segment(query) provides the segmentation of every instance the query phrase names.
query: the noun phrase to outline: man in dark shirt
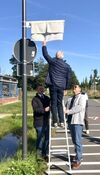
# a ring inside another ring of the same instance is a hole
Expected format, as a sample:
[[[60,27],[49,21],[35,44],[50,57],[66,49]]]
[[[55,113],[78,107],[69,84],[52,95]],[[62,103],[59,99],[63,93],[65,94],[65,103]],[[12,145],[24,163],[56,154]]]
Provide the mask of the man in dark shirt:
[[[63,95],[64,89],[67,89],[69,80],[71,75],[71,69],[69,65],[63,60],[64,55],[62,51],[58,51],[56,54],[55,58],[50,58],[52,57],[48,54],[46,45],[46,41],[43,42],[42,52],[44,57],[48,63],[49,65],[49,74],[50,82],[51,82],[49,87],[51,100],[51,108],[53,124],[56,128],[58,125],[58,121],[60,124],[60,126],[63,127],[64,125],[64,117],[62,101],[63,99]],[[58,115],[58,119],[57,118],[57,113]],[[58,120],[59,119],[59,121]]]
[[[40,84],[37,88],[37,92],[35,96],[33,97],[32,102],[33,113],[34,121],[34,126],[36,130],[37,135],[36,148],[37,150],[41,150],[42,148],[42,155],[45,156],[46,156],[47,152],[48,152],[49,136],[49,118],[50,102],[50,98],[44,94],[44,87],[41,85]]]

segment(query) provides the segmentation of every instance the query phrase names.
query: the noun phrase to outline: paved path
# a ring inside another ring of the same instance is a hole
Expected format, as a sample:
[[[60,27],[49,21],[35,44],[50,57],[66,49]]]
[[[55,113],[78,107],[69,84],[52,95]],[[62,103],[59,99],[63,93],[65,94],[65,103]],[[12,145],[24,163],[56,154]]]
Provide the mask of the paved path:
[[[90,133],[91,134],[87,135],[83,132],[83,160],[79,169],[77,170],[68,171],[68,166],[61,166],[59,167],[63,170],[62,173],[58,170],[60,169],[56,167],[56,169],[55,171],[53,166],[52,173],[57,175],[57,174],[61,175],[66,174],[83,175],[87,175],[91,174],[92,175],[96,175],[96,174],[100,175],[100,100],[98,101],[89,100],[89,127]],[[74,147],[70,136],[70,132],[68,131],[69,144],[70,154],[74,155]],[[59,161],[66,159],[67,155],[64,154],[60,155],[58,162]],[[58,145],[62,144],[63,143],[64,145],[64,142],[59,142]],[[57,161],[58,156],[54,158]],[[67,167],[67,171],[66,173],[64,172],[66,169]],[[57,136],[60,137],[60,135]]]

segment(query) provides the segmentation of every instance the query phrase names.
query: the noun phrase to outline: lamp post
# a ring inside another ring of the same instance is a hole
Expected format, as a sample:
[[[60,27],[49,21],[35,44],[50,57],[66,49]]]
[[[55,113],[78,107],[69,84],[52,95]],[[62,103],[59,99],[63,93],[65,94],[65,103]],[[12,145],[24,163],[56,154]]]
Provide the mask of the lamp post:
[[[26,70],[26,25],[25,27],[26,21],[26,0],[22,0],[22,60],[23,58],[22,63],[23,68],[22,81],[22,133],[23,131],[22,136],[22,157],[24,160],[27,156],[27,77],[26,73],[27,75]]]

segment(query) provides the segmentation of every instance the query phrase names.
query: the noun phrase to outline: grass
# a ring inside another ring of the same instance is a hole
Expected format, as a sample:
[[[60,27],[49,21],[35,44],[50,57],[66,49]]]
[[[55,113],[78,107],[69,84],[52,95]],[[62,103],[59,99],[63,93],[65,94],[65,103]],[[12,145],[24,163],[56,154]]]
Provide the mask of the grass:
[[[27,175],[29,171],[29,175],[43,175],[45,170],[47,166],[43,159],[37,159],[36,152],[35,143],[36,145],[36,132],[33,126],[33,119],[32,115],[29,115],[28,114],[27,121],[27,137],[28,149],[27,158],[24,162],[22,159],[22,145],[20,145],[17,153],[14,158],[10,158],[2,161],[0,163],[0,175],[5,175],[3,174],[10,175],[22,175],[20,174]],[[13,133],[16,135],[21,137],[22,135],[22,115],[18,115],[16,114],[20,114],[22,110],[22,104],[20,100],[18,103],[14,103],[5,105],[0,105],[0,113],[10,114],[12,115],[0,119],[0,138],[1,138],[7,134],[9,133]],[[27,95],[27,110],[29,114],[33,113],[32,112],[31,101],[33,96],[33,92]],[[14,171],[14,172],[12,171],[13,169]],[[3,173],[4,172],[6,173]]]
[[[21,113],[21,110],[22,106],[21,102],[15,102],[17,103],[13,103],[4,105],[0,105],[0,113],[11,114],[15,114],[13,113],[17,114],[15,113]]]
[[[22,99],[21,101],[14,103],[2,105],[0,105],[0,113],[4,113],[7,114],[5,113],[12,114],[21,114],[22,112]],[[27,95],[27,113],[30,113],[28,114],[32,113],[32,109],[31,102],[33,97],[36,92],[35,91],[33,92],[28,92]]]
[[[12,117],[8,117],[0,119],[0,138],[4,136],[5,135],[10,132],[13,133],[17,134],[18,131],[20,131],[22,124],[21,118],[17,117],[18,118],[14,118],[11,116]]]

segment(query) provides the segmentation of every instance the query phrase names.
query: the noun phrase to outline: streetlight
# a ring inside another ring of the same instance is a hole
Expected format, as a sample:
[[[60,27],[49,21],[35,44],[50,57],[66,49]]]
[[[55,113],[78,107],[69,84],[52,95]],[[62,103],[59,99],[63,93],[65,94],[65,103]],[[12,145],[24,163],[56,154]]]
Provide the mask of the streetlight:
[[[22,0],[22,39],[23,47],[22,51],[23,59],[23,68],[22,83],[23,84],[22,89],[23,92],[22,95],[23,93],[22,98],[22,114],[23,112],[22,121],[22,127],[23,131],[22,138],[22,157],[24,160],[27,156],[27,82],[26,67],[26,30],[25,26],[26,20],[26,0]]]

